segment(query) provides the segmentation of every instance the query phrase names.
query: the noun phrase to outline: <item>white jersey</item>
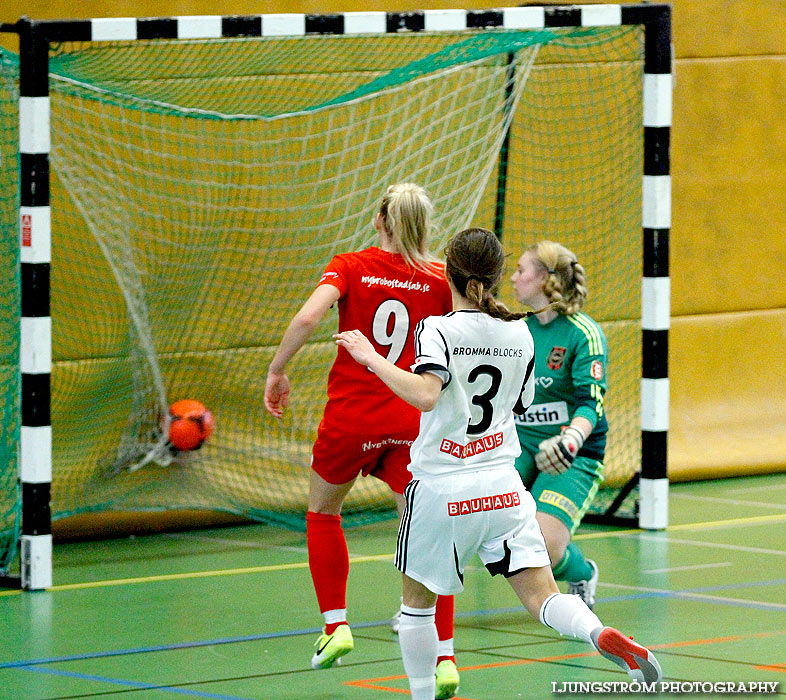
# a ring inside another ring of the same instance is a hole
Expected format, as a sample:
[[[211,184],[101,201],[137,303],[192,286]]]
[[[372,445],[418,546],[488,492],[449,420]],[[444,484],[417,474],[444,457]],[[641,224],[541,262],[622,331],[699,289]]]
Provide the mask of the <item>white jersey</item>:
[[[534,399],[534,343],[524,320],[506,322],[476,310],[459,310],[440,316],[430,316],[418,324],[414,335],[416,360],[411,369],[416,373],[431,372],[443,380],[442,393],[433,411],[422,413],[419,434],[412,446],[410,470],[414,479],[504,467],[514,468],[514,461],[521,451],[513,417],[514,410],[521,415]]]

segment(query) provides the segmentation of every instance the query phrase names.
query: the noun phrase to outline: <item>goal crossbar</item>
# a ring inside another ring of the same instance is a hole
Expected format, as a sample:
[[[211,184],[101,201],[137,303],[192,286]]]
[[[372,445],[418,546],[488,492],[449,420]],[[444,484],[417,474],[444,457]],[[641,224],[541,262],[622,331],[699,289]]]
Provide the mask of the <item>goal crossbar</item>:
[[[15,23],[0,25],[0,31],[19,35],[19,163],[20,173],[19,230],[20,329],[19,350],[20,403],[19,468],[21,525],[20,530],[20,586],[31,591],[52,585],[51,485],[52,477],[51,375],[52,363],[52,322],[50,312],[50,265],[51,261],[49,48],[61,42],[104,42],[162,39],[207,39],[252,37],[341,36],[482,31],[492,38],[497,31],[543,32],[549,29],[641,25],[644,36],[642,100],[643,158],[641,213],[642,258],[641,317],[642,350],[641,367],[641,470],[636,476],[639,491],[638,526],[647,529],[662,529],[667,525],[668,333],[670,318],[669,242],[671,215],[669,158],[672,84],[671,9],[666,4],[518,7],[487,10],[429,10],[414,12],[352,12],[328,14],[264,14],[258,15],[143,18],[103,18],[83,20],[41,21],[24,18]],[[9,585],[10,577],[2,578],[0,585]]]

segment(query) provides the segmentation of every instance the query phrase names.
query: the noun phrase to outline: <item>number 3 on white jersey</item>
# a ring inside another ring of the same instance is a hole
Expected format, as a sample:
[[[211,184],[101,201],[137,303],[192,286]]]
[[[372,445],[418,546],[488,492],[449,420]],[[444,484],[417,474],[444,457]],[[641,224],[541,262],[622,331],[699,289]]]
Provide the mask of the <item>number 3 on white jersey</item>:
[[[381,346],[390,346],[386,359],[395,364],[400,357],[406,344],[410,325],[410,321],[407,308],[401,301],[394,299],[387,299],[377,309],[372,320],[372,333],[374,341]]]

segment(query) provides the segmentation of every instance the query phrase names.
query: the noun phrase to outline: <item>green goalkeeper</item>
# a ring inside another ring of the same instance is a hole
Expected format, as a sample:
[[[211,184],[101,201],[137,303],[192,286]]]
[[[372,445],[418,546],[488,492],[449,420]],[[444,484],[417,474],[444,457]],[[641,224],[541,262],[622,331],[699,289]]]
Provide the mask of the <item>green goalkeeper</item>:
[[[607,429],[604,405],[606,388],[607,346],[605,336],[597,323],[580,310],[587,296],[584,268],[570,250],[555,242],[541,241],[526,250],[519,260],[512,281],[518,300],[534,309],[548,308],[526,320],[535,344],[535,398],[524,416],[515,416],[522,452],[515,465],[537,504],[537,519],[546,541],[555,580],[567,581],[569,592],[580,596],[589,608],[593,608],[599,570],[594,561],[586,558],[571,538],[596,494],[602,478]]]

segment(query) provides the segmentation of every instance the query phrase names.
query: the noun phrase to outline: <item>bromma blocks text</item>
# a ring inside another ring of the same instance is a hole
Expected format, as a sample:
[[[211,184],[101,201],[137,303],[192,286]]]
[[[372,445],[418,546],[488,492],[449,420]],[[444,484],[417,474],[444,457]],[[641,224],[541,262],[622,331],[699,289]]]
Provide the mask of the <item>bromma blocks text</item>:
[[[455,346],[452,352],[453,355],[469,355],[473,356],[478,355],[500,357],[523,357],[523,350],[520,348],[477,347]]]

